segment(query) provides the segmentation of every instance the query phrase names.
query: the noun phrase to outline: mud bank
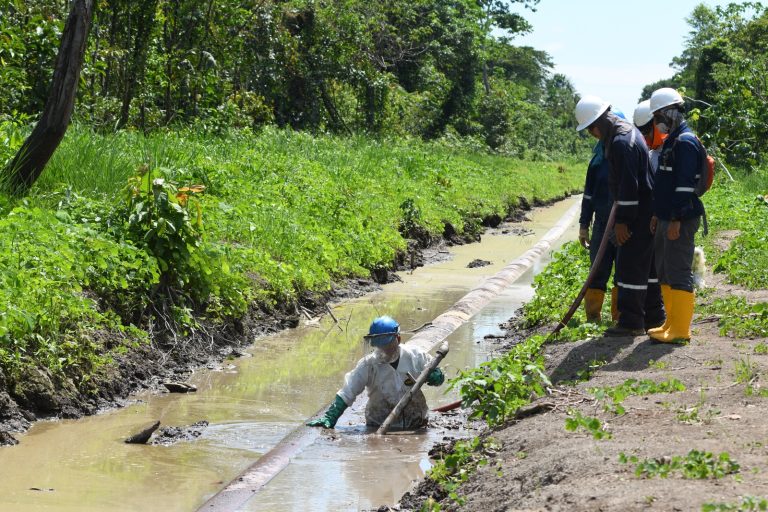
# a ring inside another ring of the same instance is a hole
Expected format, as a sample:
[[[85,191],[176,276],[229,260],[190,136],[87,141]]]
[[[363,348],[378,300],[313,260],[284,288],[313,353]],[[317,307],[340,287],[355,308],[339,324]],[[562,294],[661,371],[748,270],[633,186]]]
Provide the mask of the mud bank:
[[[86,386],[76,386],[73,382],[57,378],[39,369],[12,381],[0,371],[0,445],[17,443],[13,434],[24,432],[38,419],[63,418],[78,418],[111,408],[124,406],[129,395],[144,390],[164,392],[163,382],[182,382],[192,373],[200,368],[217,369],[228,358],[239,357],[243,348],[251,345],[254,338],[297,326],[301,316],[316,317],[325,314],[329,305],[364,295],[380,288],[380,284],[398,280],[394,271],[409,270],[450,258],[449,246],[479,241],[480,231],[460,236],[452,226],[446,225],[442,237],[436,238],[423,233],[409,233],[407,252],[398,254],[390,267],[373,269],[370,278],[350,279],[333,285],[330,291],[322,293],[306,293],[297,302],[281,304],[272,309],[254,304],[246,316],[223,325],[211,325],[201,320],[200,328],[186,335],[155,327],[150,344],[139,345],[99,371]],[[518,209],[510,211],[506,219],[499,217],[481,219],[483,229],[498,227],[502,221],[520,222],[533,206],[546,206],[564,198],[567,194],[547,202],[534,200],[532,204],[521,197]],[[107,347],[110,339],[121,335],[111,332],[99,333]]]
[[[765,420],[766,397],[763,374],[768,367],[767,338],[740,339],[720,335],[716,317],[694,316],[693,339],[686,345],[652,343],[647,336],[631,338],[598,338],[545,345],[547,371],[553,383],[552,393],[532,403],[537,413],[483,433],[482,437],[492,437],[501,448],[487,455],[489,461],[456,490],[459,501],[449,498],[433,481],[425,480],[404,496],[395,510],[421,510],[428,498],[442,510],[483,511],[529,510],[564,511],[627,511],[760,510],[748,504],[768,497],[768,474],[765,461],[768,454],[768,424]],[[610,401],[595,399],[595,389],[620,386],[629,379],[663,382],[675,378],[685,386],[685,391],[625,397],[622,413],[612,409]],[[722,276],[709,274],[705,280],[711,288],[697,302],[697,311],[717,298],[737,295],[753,302],[768,300],[767,290],[748,291],[726,283]],[[566,430],[566,420],[580,417],[597,419],[604,436],[581,426],[573,431]],[[705,478],[698,478],[673,464],[678,457]],[[514,343],[521,335],[511,330],[501,343]],[[693,452],[713,454],[713,459],[690,457]],[[659,476],[658,469],[671,468],[666,476]],[[720,468],[719,474],[708,471]]]

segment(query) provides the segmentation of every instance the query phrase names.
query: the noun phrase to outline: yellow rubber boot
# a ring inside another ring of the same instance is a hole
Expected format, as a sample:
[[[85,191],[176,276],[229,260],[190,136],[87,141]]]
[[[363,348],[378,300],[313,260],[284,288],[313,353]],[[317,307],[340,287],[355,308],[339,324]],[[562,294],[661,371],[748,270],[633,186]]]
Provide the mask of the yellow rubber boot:
[[[648,330],[647,333],[652,336],[653,335],[658,335],[669,329],[670,325],[670,293],[671,289],[670,285],[664,284],[660,285],[666,316],[665,322],[661,326],[654,328]]]
[[[611,291],[611,313],[612,321],[617,324],[619,319],[618,300],[618,287],[614,286]]]
[[[605,294],[603,290],[591,288],[588,288],[584,297],[585,310],[588,322],[599,323],[601,319],[601,312]]]
[[[669,328],[662,333],[650,334],[651,338],[657,341],[668,343],[684,341],[689,341],[691,337],[691,325],[694,309],[694,293],[682,290],[670,289],[670,310],[666,312],[669,320]]]

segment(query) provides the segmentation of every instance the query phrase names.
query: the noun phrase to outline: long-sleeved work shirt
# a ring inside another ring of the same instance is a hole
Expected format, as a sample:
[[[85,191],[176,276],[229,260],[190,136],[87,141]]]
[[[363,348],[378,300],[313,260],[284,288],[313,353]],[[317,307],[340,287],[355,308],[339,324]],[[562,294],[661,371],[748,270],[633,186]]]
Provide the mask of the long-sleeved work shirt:
[[[649,162],[649,151],[644,139],[637,128],[626,123],[621,123],[616,128],[609,142],[607,157],[610,163],[609,188],[614,199],[617,203],[616,224],[629,224],[636,219],[641,209],[650,211],[654,181],[654,177]]]
[[[608,185],[610,169],[610,163],[604,158],[603,143],[598,141],[593,150],[593,155],[588,167],[586,176],[579,223],[583,227],[589,227],[594,216],[596,220],[602,220],[605,224],[609,216],[612,204],[612,200]]]
[[[703,214],[704,208],[700,199],[694,192],[694,188],[698,180],[704,156],[703,149],[700,142],[684,121],[680,126],[667,137],[661,149],[654,193],[653,209],[656,216],[662,220],[683,220],[697,217]]]
[[[366,422],[369,426],[380,426],[412,385],[409,374],[416,379],[432,360],[432,356],[415,347],[400,344],[400,351],[396,369],[389,363],[378,361],[374,354],[370,354],[359,360],[355,368],[345,375],[345,384],[337,393],[349,407],[365,388],[368,394],[368,401],[365,412]],[[400,418],[396,418],[391,426],[411,429],[423,426],[428,415],[428,408],[423,392],[418,390],[403,411]]]

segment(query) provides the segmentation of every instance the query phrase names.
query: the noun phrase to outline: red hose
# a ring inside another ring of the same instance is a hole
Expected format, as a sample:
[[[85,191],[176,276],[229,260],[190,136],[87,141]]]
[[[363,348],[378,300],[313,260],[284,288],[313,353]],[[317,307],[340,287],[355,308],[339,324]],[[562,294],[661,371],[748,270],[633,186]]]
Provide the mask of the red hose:
[[[599,246],[598,251],[592,264],[588,276],[583,285],[579,293],[566,314],[550,334],[545,342],[549,342],[570,320],[578,309],[598,269],[606,250],[609,238],[608,234],[614,227],[617,205],[615,201],[610,212],[606,226]]]

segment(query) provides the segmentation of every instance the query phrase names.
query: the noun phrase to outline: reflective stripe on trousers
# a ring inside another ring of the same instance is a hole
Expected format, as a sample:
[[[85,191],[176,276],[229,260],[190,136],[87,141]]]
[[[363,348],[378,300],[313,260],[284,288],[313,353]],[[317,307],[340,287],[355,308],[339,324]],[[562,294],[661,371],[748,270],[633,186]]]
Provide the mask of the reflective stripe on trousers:
[[[653,263],[653,237],[649,228],[651,215],[650,211],[641,211],[637,218],[628,226],[632,235],[624,245],[618,248],[616,266],[616,281],[618,288],[619,326],[634,329],[643,328],[655,321],[659,315],[663,318],[663,310],[659,284],[648,281],[657,280]]]

